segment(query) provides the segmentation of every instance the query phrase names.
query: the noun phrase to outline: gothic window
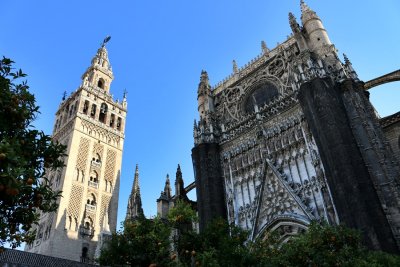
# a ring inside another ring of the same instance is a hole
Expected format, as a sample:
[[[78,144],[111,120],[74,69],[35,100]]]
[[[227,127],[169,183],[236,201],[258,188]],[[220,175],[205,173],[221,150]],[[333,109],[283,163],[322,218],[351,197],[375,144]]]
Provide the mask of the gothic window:
[[[90,115],[92,115],[90,116],[94,118],[96,113],[96,108],[98,107],[94,104],[92,104],[91,111]]]
[[[84,177],[85,179],[84,174],[84,173],[85,172],[81,171],[81,181],[83,184],[84,181]]]
[[[109,125],[111,128],[114,128],[115,115],[113,114],[111,114]]]
[[[68,218],[68,229],[71,229],[72,225],[72,218],[70,215]]]
[[[99,121],[103,123],[105,122],[106,118],[106,114],[108,110],[108,106],[104,103],[102,103],[100,108]]]
[[[108,182],[109,181],[105,180],[105,190],[107,193],[108,186]]]
[[[74,105],[72,105],[69,111],[69,117],[71,117],[73,113],[74,109]]]
[[[112,193],[113,185],[112,187],[112,183],[110,180],[109,184],[110,182],[109,191],[111,193]]]
[[[121,130],[122,120],[119,116],[117,120],[117,125],[116,126],[118,130]]]
[[[87,100],[85,100],[83,108],[83,113],[86,114],[87,114],[89,107],[89,101]]]
[[[78,229],[78,221],[76,217],[74,218],[75,226],[75,231],[79,230]]]
[[[251,113],[255,112],[255,106],[261,107],[268,103],[272,100],[278,96],[278,91],[277,87],[273,84],[269,82],[265,82],[255,86],[251,91],[251,92],[247,97],[244,103],[244,111],[247,113]]]
[[[63,118],[61,115],[60,118],[59,123],[57,128],[59,128],[61,125]]]
[[[98,81],[98,82],[97,86],[102,89],[104,89],[104,81],[101,77]]]
[[[79,175],[80,173],[79,169],[76,169],[76,175],[75,173],[76,181],[79,181]]]

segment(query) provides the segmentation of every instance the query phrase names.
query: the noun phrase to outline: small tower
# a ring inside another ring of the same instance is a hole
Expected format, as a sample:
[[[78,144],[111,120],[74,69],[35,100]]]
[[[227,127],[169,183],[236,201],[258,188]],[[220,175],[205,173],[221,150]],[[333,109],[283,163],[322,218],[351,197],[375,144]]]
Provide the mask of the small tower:
[[[134,178],[132,189],[130,196],[129,196],[127,209],[126,220],[130,220],[133,221],[137,219],[138,217],[143,215],[142,203],[141,199],[139,181],[139,174],[138,165],[136,165],[135,173]]]
[[[200,115],[201,119],[206,120],[207,116],[208,111],[213,111],[213,102],[211,96],[211,87],[209,83],[209,80],[208,75],[206,71],[202,70],[201,74],[200,81],[198,88],[198,111]]]
[[[167,217],[167,214],[169,210],[172,199],[171,192],[170,181],[169,176],[167,173],[166,180],[164,189],[165,190],[161,192],[160,196],[157,200],[157,212],[160,217],[164,219]]]
[[[46,170],[52,190],[62,191],[58,210],[53,213],[43,214],[38,225],[33,227],[38,233],[32,245],[25,246],[25,251],[77,261],[89,262],[95,259],[95,251],[98,246],[99,232],[115,232],[117,224],[118,199],[123,147],[125,136],[124,132],[127,109],[126,100],[124,105],[113,99],[110,93],[110,85],[114,78],[106,46],[110,38],[107,37],[93,58],[90,65],[82,76],[82,83],[69,97],[65,95],[57,110],[52,137],[52,141],[67,145],[65,166],[61,171]]]
[[[177,169],[176,173],[175,188],[175,198],[177,199],[181,199],[188,200],[188,198],[187,198],[184,186],[184,181],[183,181],[181,169],[179,163]]]
[[[300,4],[301,8],[301,19],[303,27],[308,38],[308,42],[310,49],[315,51],[327,46],[331,46],[332,44],[324,27],[318,15],[302,0]]]

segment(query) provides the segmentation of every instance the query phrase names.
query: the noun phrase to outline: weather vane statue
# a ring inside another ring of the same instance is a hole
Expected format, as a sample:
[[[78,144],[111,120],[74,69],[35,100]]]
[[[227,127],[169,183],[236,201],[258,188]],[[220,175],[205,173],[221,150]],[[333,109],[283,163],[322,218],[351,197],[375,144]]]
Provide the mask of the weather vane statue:
[[[110,41],[111,37],[112,36],[107,35],[105,39],[104,39],[102,43],[102,47],[104,47],[106,43]]]

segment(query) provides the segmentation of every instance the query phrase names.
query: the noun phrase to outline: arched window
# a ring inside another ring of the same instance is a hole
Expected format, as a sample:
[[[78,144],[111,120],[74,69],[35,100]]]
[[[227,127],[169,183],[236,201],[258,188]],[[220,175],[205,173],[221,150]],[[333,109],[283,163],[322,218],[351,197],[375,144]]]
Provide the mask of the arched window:
[[[109,125],[111,128],[114,128],[115,115],[113,114],[111,114]]]
[[[96,206],[96,198],[94,194],[92,194],[94,193],[90,194],[88,199],[87,200],[87,204],[94,206]]]
[[[122,120],[120,117],[118,117],[117,122],[117,129],[120,130],[121,130]]]
[[[83,171],[81,171],[81,182],[83,183],[85,179],[85,176]]]
[[[108,110],[108,106],[104,103],[102,103],[100,108],[99,121],[103,123],[105,122],[106,118],[106,114]]]
[[[70,215],[68,218],[68,229],[71,229],[72,225],[72,218]]]
[[[81,262],[86,262],[88,255],[87,256],[88,252],[88,248],[87,247],[83,247],[82,250],[81,258]]]
[[[72,105],[69,111],[69,117],[71,117],[73,113],[74,109],[74,105]]]
[[[98,176],[97,172],[93,170],[90,175],[90,181],[93,182],[97,183],[98,181]]]
[[[108,189],[108,182],[109,181],[105,180],[105,189],[106,193]]]
[[[98,82],[97,86],[102,89],[104,89],[104,81],[101,77],[98,81]]]
[[[97,152],[92,159],[92,162],[97,163],[101,163],[101,158],[99,154]]]
[[[111,180],[109,183],[110,183],[110,184],[109,188],[110,186],[109,191],[111,194],[113,187]]]
[[[244,103],[244,109],[246,113],[250,114],[255,112],[255,106],[261,107],[267,104],[277,97],[279,93],[278,94],[278,89],[275,85],[268,81],[257,85],[252,89],[250,94],[247,97]]]
[[[90,115],[92,115],[90,116],[94,118],[96,114],[96,112],[97,106],[94,104],[92,104],[91,111]]]
[[[89,107],[89,101],[87,100],[85,100],[83,107],[83,113],[86,114],[87,114]]]

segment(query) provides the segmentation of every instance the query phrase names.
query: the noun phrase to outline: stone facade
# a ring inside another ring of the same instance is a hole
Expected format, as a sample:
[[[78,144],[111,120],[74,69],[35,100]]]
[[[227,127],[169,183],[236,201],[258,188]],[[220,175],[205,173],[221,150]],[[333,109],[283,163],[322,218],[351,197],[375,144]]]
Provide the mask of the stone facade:
[[[127,109],[127,103],[125,94],[122,101],[115,101],[109,91],[113,78],[113,74],[104,42],[93,58],[90,66],[82,76],[82,83],[77,90],[68,97],[64,97],[56,114],[53,136],[53,141],[59,142],[67,146],[64,169],[49,172],[49,182],[54,190],[61,190],[63,196],[59,202],[59,207],[57,212],[42,215],[38,226],[34,226],[37,231],[36,240],[30,245],[26,245],[25,250],[31,252],[77,261],[93,260],[100,234],[116,230],[119,187],[124,136],[125,121]]]
[[[400,112],[399,112],[389,116],[385,117],[380,120],[384,133],[396,157],[398,162],[400,162]]]
[[[251,232],[250,238],[262,237],[266,231],[277,231],[281,236],[282,242],[307,228],[312,220],[324,220],[331,224],[343,223],[351,227],[360,229],[363,233],[364,241],[369,247],[399,253],[400,231],[399,165],[384,135],[378,119],[364,89],[364,83],[360,81],[348,58],[344,55],[344,63],[339,59],[336,48],[331,42],[321,20],[314,11],[301,0],[301,27],[293,14],[289,13],[289,23],[293,33],[288,39],[271,50],[262,42],[262,53],[241,69],[233,62],[233,73],[214,87],[210,86],[207,72],[202,71],[198,91],[198,109],[201,120],[194,125],[194,146],[192,150],[201,230],[213,218],[221,216]]]

